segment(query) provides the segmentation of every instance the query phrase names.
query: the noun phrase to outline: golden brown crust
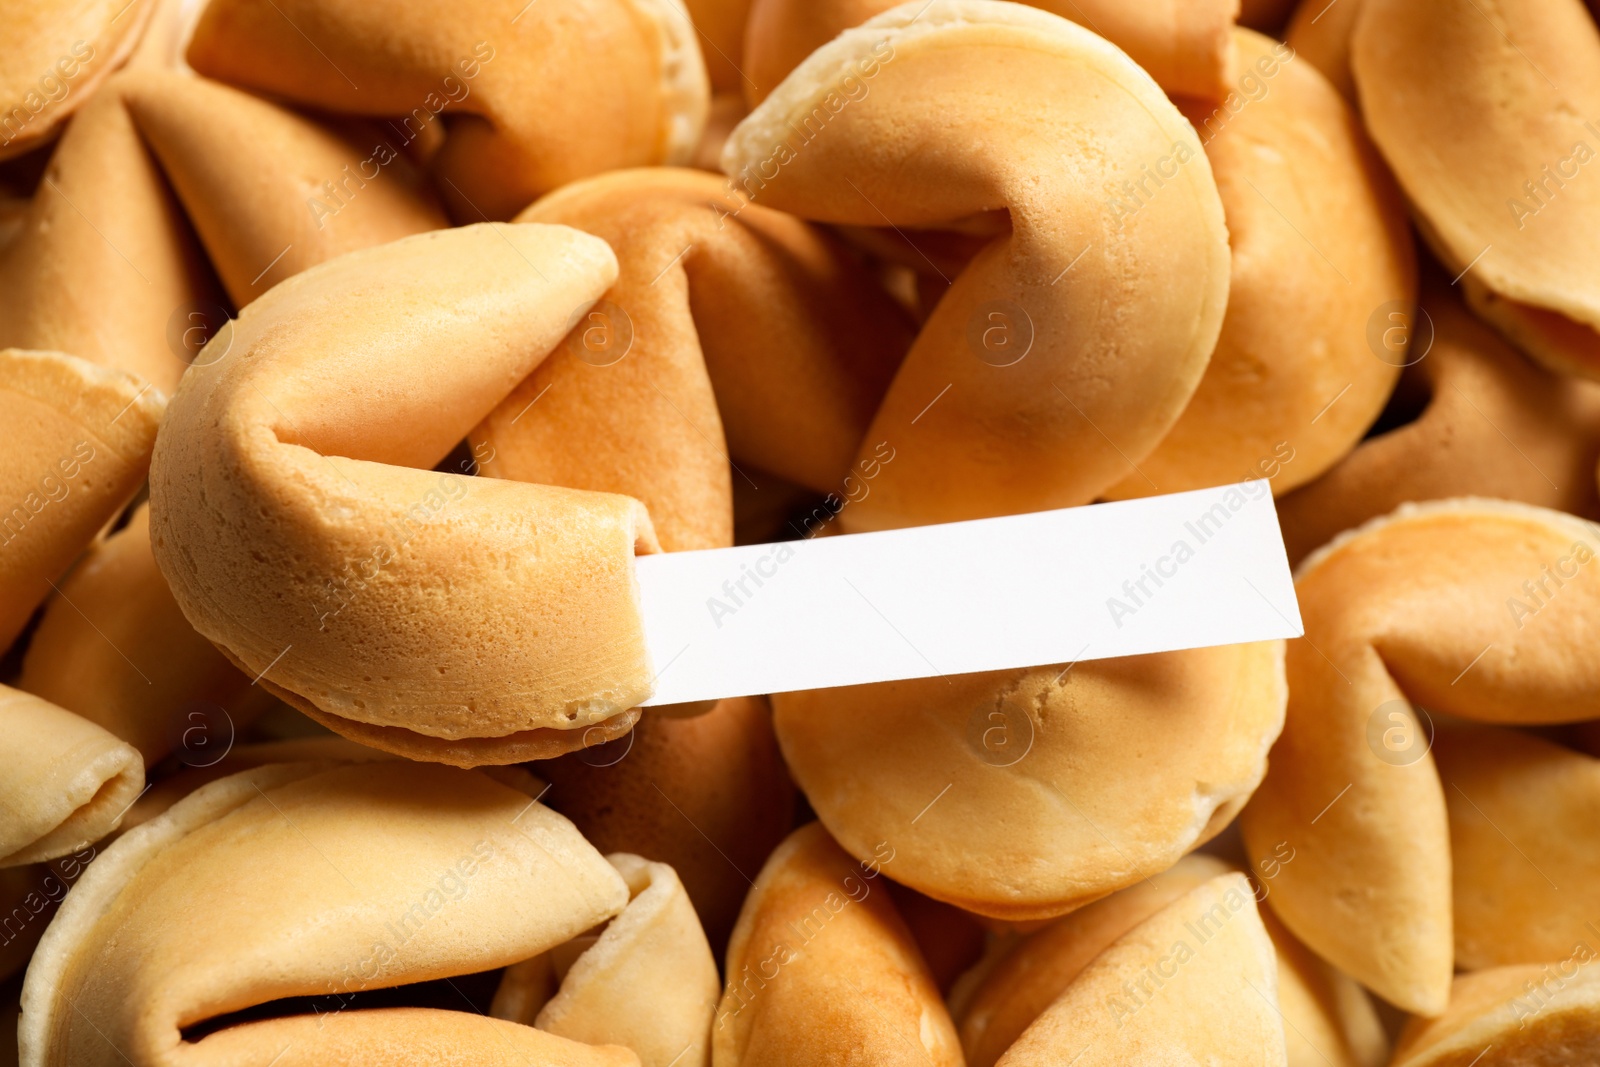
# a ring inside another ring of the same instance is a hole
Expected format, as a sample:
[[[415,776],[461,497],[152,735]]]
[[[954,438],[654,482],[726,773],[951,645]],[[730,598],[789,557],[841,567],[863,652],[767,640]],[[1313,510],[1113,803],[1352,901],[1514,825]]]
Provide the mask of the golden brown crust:
[[[1390,1064],[1394,1067],[1513,1067],[1524,1064],[1557,1065],[1592,1063],[1600,1054],[1600,969],[1594,968],[1592,954],[1581,964],[1568,957],[1558,964],[1503,967],[1460,976],[1453,983],[1449,1010],[1438,1019],[1412,1019],[1403,1031]]]
[[[135,493],[143,482],[166,399],[145,380],[58,352],[0,349],[0,424],[6,427],[4,463],[0,465],[0,580],[0,648],[8,647],[22,630],[34,608],[50,594],[52,585]]]
[[[632,495],[645,503],[666,551],[727,546],[732,541],[731,479],[758,481],[751,469],[765,470],[822,492],[841,492],[858,447],[910,338],[910,326],[850,255],[810,224],[729,195],[727,182],[695,171],[659,168],[616,172],[565,186],[518,216],[520,222],[570,225],[608,241],[619,258],[619,279],[564,343],[473,432],[472,441],[490,476]]]
[[[894,850],[893,878],[930,896],[996,919],[1031,920],[1061,915],[1169,867],[1228,823],[1266,773],[1265,757],[1284,720],[1283,644],[1268,642],[1028,669],[775,695],[775,725],[791,772],[821,819],[847,851],[866,863],[886,848]],[[1132,796],[1126,786],[1131,775],[1142,783]]]
[[[727,983],[713,1026],[714,1061],[718,1067],[780,1063],[803,1067],[859,1062],[898,1067],[955,1067],[962,1062],[958,1039],[938,991],[881,879],[884,868],[854,864],[816,822],[795,831],[770,857],[752,887],[731,940],[727,958]]]
[[[89,721],[31,694],[0,685],[0,801],[6,817],[0,828],[0,868],[37,863],[74,852],[114,831],[144,785],[144,764],[136,750]]]
[[[192,763],[221,757],[240,732],[273,701],[188,624],[157,567],[150,547],[148,507],[140,506],[121,530],[92,547],[48,602],[23,659],[20,687],[77,713],[133,745],[152,766],[180,747]]]
[[[1425,405],[1416,421],[1364,441],[1320,479],[1278,500],[1278,510],[1289,557],[1295,563],[1337,534],[1397,508],[1403,503],[1472,495],[1518,501],[1592,518],[1600,515],[1595,473],[1600,461],[1600,385],[1557,374],[1524,357],[1473,315],[1436,279],[1425,290],[1420,316],[1408,328],[1418,340],[1398,393],[1401,398],[1419,397]],[[1404,317],[1394,322],[1407,330]]]
[[[724,168],[757,201],[816,220],[858,226],[945,227],[981,214],[1009,210],[1010,231],[986,244],[935,308],[893,382],[865,440],[897,449],[866,497],[841,519],[857,531],[1083,504],[1126,475],[1169,431],[1198,383],[1216,339],[1227,300],[1228,253],[1221,204],[1194,131],[1143,71],[1105,41],[1063,19],[1031,8],[973,0],[904,5],[846,32],[813,54],[735,130],[724,153]],[[1142,177],[1138,167],[1176,154],[1186,159],[1161,195],[1127,218],[1114,214],[1101,191],[1105,183]],[[1083,152],[1082,131],[1093,128],[1096,148]]]
[[[1352,38],[1352,65],[1368,127],[1413,205],[1421,231],[1452,276],[1458,274],[1473,308],[1527,353],[1559,371],[1600,377],[1600,277],[1586,236],[1600,219],[1600,184],[1575,179],[1597,148],[1592,123],[1600,113],[1600,31],[1580,0],[1504,6],[1491,17],[1470,0],[1364,0]]]
[[[568,181],[618,167],[683,162],[693,150],[704,122],[709,88],[695,33],[681,8],[665,0],[542,0],[519,13],[491,0],[472,0],[452,6],[449,19],[439,19],[437,6],[412,0],[216,0],[207,6],[188,50],[188,61],[204,75],[327,110],[374,117],[409,116],[407,140],[445,111],[456,118],[432,159],[431,169],[455,219],[462,222],[509,218],[541,194]],[[300,25],[315,28],[315,44],[297,30]]]
[[[675,869],[699,912],[713,949],[720,956],[752,880],[769,854],[793,826],[796,795],[773,734],[767,699],[749,696],[721,701],[708,714],[688,719],[666,718],[652,708],[628,736],[602,748],[591,746],[535,768],[552,784],[546,802],[569,818],[601,851],[634,853],[668,863]]]
[[[151,482],[152,545],[185,617],[254,678],[353,723],[402,729],[446,742],[473,742],[472,760],[500,762],[548,753],[515,735],[548,728],[580,733],[639,704],[653,685],[638,613],[632,555],[655,547],[643,506],[625,497],[429,471],[561,338],[573,313],[590,305],[615,277],[615,262],[605,243],[566,228],[493,224],[424,234],[334,259],[284,282],[240,313],[226,354],[190,370],[158,441]],[[466,574],[462,558],[496,562]],[[449,358],[470,345],[474,360]]]
[[[1600,760],[1518,731],[1485,726],[1440,728],[1434,747],[1449,817],[1455,929],[1455,964],[1466,970],[1566,960],[1580,944],[1600,953],[1600,937],[1590,927],[1600,899],[1591,834],[1600,816]]]
[[[1416,707],[1492,723],[1574,722],[1591,716],[1600,683],[1600,664],[1585,649],[1600,616],[1600,567],[1593,566],[1597,540],[1588,526],[1562,513],[1496,501],[1461,500],[1409,506],[1338,539],[1302,564],[1296,586],[1307,636],[1289,647],[1289,713],[1265,780],[1244,812],[1241,825],[1252,856],[1262,858],[1277,841],[1290,841],[1299,857],[1276,878],[1270,903],[1296,936],[1332,963],[1389,1001],[1419,1014],[1439,1014],[1446,1006],[1453,955],[1450,895],[1451,862],[1443,791],[1429,747],[1433,731]]]
[[[1250,72],[1253,92],[1238,109],[1186,102],[1182,106],[1204,144],[1227,216],[1232,266],[1227,315],[1205,376],[1180,418],[1159,446],[1106,495],[1117,499],[1181,491],[1260,477],[1271,478],[1275,495],[1285,493],[1319,476],[1354,447],[1383,409],[1407,356],[1403,345],[1393,352],[1371,347],[1369,322],[1387,309],[1412,315],[1416,298],[1415,254],[1403,203],[1386,168],[1364,134],[1356,115],[1319,74],[1283,44],[1243,29],[1234,31],[1242,66]],[[1142,210],[1143,195],[1135,191],[1124,201],[1128,210]]]
[[[1285,1063],[1284,1028],[1276,1008],[1277,984],[1275,952],[1259,918],[1250,884],[1242,873],[1225,873],[1199,885],[1129,930],[1098,955],[998,1061],[998,1067],[1041,1067],[1074,1062],[1084,1067],[1171,1062],[1227,1063],[1248,1067],[1275,1067]]]
[[[151,1064],[266,1062],[292,1044],[296,1063],[348,1062],[362,1047],[384,1051],[387,1062],[424,1063],[453,1042],[455,1062],[479,1062],[511,1045],[537,1062],[628,1063],[633,1059],[455,1011],[369,1012],[348,1001],[358,992],[487,970],[538,954],[619,912],[628,900],[624,882],[565,820],[481,774],[395,761],[322,769],[310,764],[268,766],[213,782],[114,843],[80,879],[41,943],[25,984],[22,1061],[30,1066],[121,1063],[118,1049]],[[180,1028],[295,995],[319,998],[319,1013],[225,1026],[196,1042],[184,1042]]]
[[[1239,9],[1238,0],[1177,0],[1165,3],[1128,4],[1113,0],[1037,0],[1029,5],[1084,25],[1125,51],[1169,93],[1213,100],[1225,97],[1238,64],[1230,31]],[[896,6],[895,0],[753,0],[745,35],[745,94],[752,106],[765,98],[806,56],[842,32]]]

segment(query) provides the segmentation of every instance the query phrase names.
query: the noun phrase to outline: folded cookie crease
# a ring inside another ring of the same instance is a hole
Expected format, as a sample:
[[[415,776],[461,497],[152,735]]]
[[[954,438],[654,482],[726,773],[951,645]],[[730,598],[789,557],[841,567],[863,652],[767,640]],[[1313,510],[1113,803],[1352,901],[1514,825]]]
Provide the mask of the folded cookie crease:
[[[576,323],[569,340],[508,396],[473,434],[473,445],[493,455],[482,467],[491,476],[623,493],[646,503],[665,551],[726,546],[732,542],[731,478],[751,478],[747,465],[822,492],[838,492],[911,335],[910,324],[855,260],[817,227],[774,210],[730,197],[724,181],[696,171],[656,168],[616,172],[568,185],[518,215],[518,222],[568,225],[606,240],[618,255],[619,277],[598,306]],[[537,400],[536,417],[522,417]]]
[[[98,840],[115,829],[144,786],[144,764],[137,751],[93,723],[31,694],[0,685],[0,826],[0,867],[13,867],[62,857]]]
[[[1218,336],[1228,297],[1229,253],[1221,199],[1194,130],[1145,72],[1105,40],[1057,15],[995,0],[938,0],[904,4],[844,32],[809,56],[733,131],[722,164],[739,193],[758,203],[824,223],[914,230],[958,226],[975,219],[1000,223],[924,323],[868,431],[860,459],[881,441],[898,450],[867,496],[840,517],[851,530],[868,530],[1085,504],[1128,475],[1171,429],[1197,387]],[[1106,190],[1143,180],[1154,193],[1136,213],[1114,210]]]
[[[621,876],[567,822],[518,791],[474,772],[394,761],[330,768],[313,764],[272,764],[213,782],[118,840],[85,872],[44,936],[24,983],[21,1062],[32,1067],[123,1063],[174,1064],[277,1062],[281,1064],[481,1062],[508,1056],[535,1064],[637,1064],[633,1053],[616,1046],[590,1046],[467,1010],[363,1006],[363,993],[491,970],[538,954],[621,912],[629,897]]]
[[[429,145],[429,171],[455,220],[463,222],[509,219],[541,194],[572,180],[621,167],[687,162],[700,138],[710,94],[697,31],[677,0],[543,0],[520,10],[492,0],[472,0],[452,6],[446,19],[435,8],[402,0],[216,0],[204,8],[186,53],[189,64],[208,77],[328,112],[392,120],[405,141]]]
[[[158,439],[151,471],[151,540],[156,560],[188,621],[258,683],[347,738],[412,757],[471,765],[543,758],[627,731],[652,687],[632,566],[634,552],[658,550],[648,514],[637,500],[610,494],[430,470],[547,355],[616,277],[616,260],[604,242],[563,226],[485,224],[418,235],[337,258],[294,276],[248,306],[204,351],[184,379]]]
[[[187,623],[156,563],[150,545],[148,506],[139,506],[124,527],[94,545],[48,601],[23,658],[19,687],[75,712],[137,748],[147,764],[154,765],[176,750],[192,765],[220,759],[258,713],[277,703]]]
[[[536,1026],[541,1030],[587,1044],[625,1046],[637,1054],[642,1067],[705,1067],[710,1061],[711,1020],[721,993],[721,983],[705,934],[681,882],[669,865],[618,852],[606,857],[628,884],[631,902],[596,935],[587,935],[509,970],[490,1014]],[[552,996],[541,1004],[531,991],[553,984],[557,966],[565,969]]]
[[[56,582],[138,491],[145,478],[167,398],[148,381],[59,352],[0,349],[0,425],[7,427],[0,473],[0,605],[0,648],[8,647],[25,627],[34,609],[52,592]]]
[[[1451,276],[1458,275],[1473,310],[1490,322],[1522,350],[1560,372],[1600,377],[1600,273],[1586,236],[1600,223],[1600,186],[1582,173],[1600,146],[1600,31],[1581,0],[1497,5],[1489,15],[1473,0],[1363,0],[1351,38],[1351,64],[1366,124],[1411,203],[1420,229]]]
[[[1443,278],[1426,285],[1416,318],[1393,318],[1391,328],[1413,335],[1415,346],[1402,350],[1408,363],[1394,397],[1395,412],[1421,411],[1413,420],[1364,440],[1319,479],[1277,499],[1280,521],[1291,562],[1297,562],[1341,532],[1388,513],[1406,502],[1477,496],[1518,501],[1590,518],[1600,517],[1595,473],[1600,464],[1600,384],[1556,373],[1522,355],[1448,292]]]
[[[1124,933],[1098,954],[1001,1057],[997,1067],[1026,1067],[1072,1063],[1093,1067],[1139,1063],[1225,1063],[1253,1067],[1280,1067],[1287,1063],[1283,1020],[1277,1008],[1278,979],[1274,948],[1261,922],[1251,884],[1242,873],[1222,873],[1187,891]]]
[[[1279,495],[1316,478],[1355,447],[1382,410],[1408,357],[1404,331],[1391,350],[1373,342],[1393,335],[1392,316],[1413,317],[1417,290],[1415,255],[1406,213],[1397,189],[1350,107],[1317,71],[1280,43],[1241,28],[1234,33],[1242,63],[1251,69],[1260,90],[1237,111],[1184,100],[1179,103],[1203,142],[1225,209],[1231,252],[1227,315],[1206,373],[1179,420],[1154,451],[1105,495],[1120,498],[1177,492],[1265,476]],[[1122,211],[1144,211],[1146,194],[1136,191],[1116,197]]]
[[[1558,512],[1498,500],[1458,499],[1408,506],[1340,537],[1301,564],[1296,587],[1307,636],[1288,646],[1288,717],[1263,782],[1240,819],[1251,857],[1264,860],[1278,842],[1289,842],[1299,856],[1275,878],[1269,904],[1301,941],[1372,991],[1413,1013],[1436,1016],[1446,1008],[1455,957],[1451,897],[1452,854],[1446,790],[1431,749],[1438,730],[1433,713],[1501,725],[1555,724],[1592,718],[1600,690],[1600,663],[1588,650],[1600,621],[1600,535],[1592,525]]]

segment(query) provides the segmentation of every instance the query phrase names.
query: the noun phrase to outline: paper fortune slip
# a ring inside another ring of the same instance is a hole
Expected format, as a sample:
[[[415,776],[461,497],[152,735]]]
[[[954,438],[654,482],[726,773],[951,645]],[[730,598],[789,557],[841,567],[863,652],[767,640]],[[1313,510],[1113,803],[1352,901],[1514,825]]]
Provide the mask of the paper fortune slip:
[[[1253,481],[1191,492],[1006,517],[780,543],[644,556],[636,559],[647,642],[657,676],[652,705],[1042,665],[1298,636],[1303,633],[1289,565],[1267,481]]]

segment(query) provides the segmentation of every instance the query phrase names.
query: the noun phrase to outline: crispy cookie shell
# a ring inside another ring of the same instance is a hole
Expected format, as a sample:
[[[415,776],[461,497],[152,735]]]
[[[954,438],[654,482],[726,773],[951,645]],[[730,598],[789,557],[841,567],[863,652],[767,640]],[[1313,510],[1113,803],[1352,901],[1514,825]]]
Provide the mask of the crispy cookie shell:
[[[622,879],[566,820],[481,774],[399,761],[330,768],[307,763],[270,765],[214,782],[118,840],[87,870],[49,928],[27,972],[19,1040],[23,1065],[160,1064],[302,1064],[483,1062],[507,1056],[533,1063],[626,1065],[637,1061],[626,1049],[585,1045],[471,1012],[406,1008],[368,1009],[350,998],[362,992],[493,969],[541,953],[621,911],[628,898]],[[240,1022],[226,1015],[292,997],[312,997],[316,1011]],[[184,1029],[211,1022],[215,1031],[185,1040]]]
[[[657,168],[616,172],[564,186],[518,216],[518,222],[569,225],[606,240],[617,254],[620,274],[601,305],[579,320],[569,340],[508,396],[473,434],[473,444],[494,454],[482,467],[491,476],[623,493],[646,503],[664,550],[722,547],[732,543],[731,476],[728,458],[823,492],[838,492],[911,335],[910,324],[860,265],[818,228],[779,212],[729,196],[726,181],[697,171]]]
[[[1451,861],[1444,792],[1428,747],[1433,731],[1415,707],[1485,722],[1528,725],[1592,719],[1600,684],[1600,663],[1591,651],[1600,620],[1600,539],[1591,526],[1562,513],[1506,502],[1466,499],[1411,505],[1344,535],[1302,564],[1296,586],[1306,635],[1288,647],[1289,711],[1267,777],[1241,816],[1245,842],[1258,861],[1284,840],[1299,853],[1274,881],[1269,903],[1292,931],[1317,953],[1392,1003],[1417,1014],[1436,1015],[1445,1009],[1452,967]]]
[[[137,491],[144,480],[166,399],[145,380],[58,352],[0,349],[0,425],[6,428],[0,472],[0,650],[10,645],[26,624],[34,608],[50,594],[54,583]]]
[[[935,0],[905,4],[844,33],[811,55],[734,131],[724,152],[723,167],[744,196],[807,219],[858,226],[936,229],[987,213],[1009,212],[1010,228],[988,242],[962,271],[921,330],[864,440],[863,456],[883,440],[899,451],[866,498],[848,508],[840,521],[859,531],[1085,504],[1127,474],[1169,431],[1202,377],[1227,305],[1229,252],[1221,202],[1195,132],[1151,79],[1118,49],[1065,19],[1031,8],[988,0]],[[1142,211],[1118,220],[1103,190],[1178,152],[1189,160]]]
[[[114,830],[143,787],[144,764],[136,750],[94,724],[36,696],[0,684],[0,836],[0,867],[11,867],[61,857],[99,839]]]
[[[240,307],[294,273],[337,255],[447,224],[407,161],[375,147],[385,136],[348,130],[343,136],[287,109],[209,80],[141,66],[115,75],[71,124],[22,220],[19,235],[0,251],[0,343],[67,351],[96,363],[137,373],[170,393],[193,355],[198,324],[218,325],[221,299],[206,270],[191,224],[234,305]]]
[[[1472,307],[1527,353],[1559,371],[1600,378],[1600,272],[1590,236],[1600,225],[1600,184],[1585,172],[1600,149],[1600,33],[1581,0],[1496,5],[1491,16],[1474,0],[1365,0],[1352,38],[1352,63],[1366,124],[1412,203],[1421,230],[1452,276],[1459,273]]]
[[[1129,930],[1098,955],[998,1061],[998,1067],[1043,1067],[1071,1063],[1079,1067],[1110,1067],[1136,1063],[1223,1063],[1238,1067],[1282,1067],[1286,1062],[1284,1027],[1277,1009],[1277,972],[1274,948],[1260,920],[1250,883],[1242,873],[1223,873],[1190,890]]]
[[[788,1067],[820,1067],[859,1062],[891,1067],[958,1067],[962,1062],[959,1041],[938,990],[881,877],[896,862],[890,851],[871,864],[856,864],[834,843],[820,823],[810,823],[790,835],[770,856],[751,889],[728,947],[727,982],[713,1026],[713,1063],[718,1067],[784,1064]]]
[[[1119,498],[1174,492],[1269,476],[1277,494],[1314,479],[1350,452],[1382,410],[1404,363],[1404,350],[1380,359],[1369,344],[1368,323],[1378,309],[1391,306],[1411,313],[1416,297],[1416,265],[1412,239],[1401,197],[1351,109],[1318,72],[1279,43],[1248,30],[1234,30],[1242,65],[1253,72],[1257,89],[1237,111],[1184,101],[1181,105],[1203,141],[1226,212],[1233,264],[1227,311],[1207,372],[1181,417],[1159,446],[1106,495]],[[1143,192],[1118,195],[1125,212],[1148,210]]]
[[[239,671],[186,621],[157,567],[150,547],[148,507],[140,506],[123,529],[94,545],[49,601],[24,655],[20,686],[99,725],[136,748],[151,766],[181,746],[195,760],[207,758],[206,744],[221,748],[274,700]]]
[[[1390,1067],[1547,1067],[1578,1067],[1600,1060],[1600,967],[1596,967],[1595,940],[1591,938],[1575,953],[1564,955],[1559,962],[1498,968],[1459,976],[1453,983],[1449,1010],[1437,1019],[1413,1018],[1402,1033]]]
[[[1424,317],[1413,322],[1418,344],[1405,358],[1416,361],[1406,370],[1398,395],[1425,397],[1423,410],[1417,420],[1363,442],[1321,478],[1277,500],[1280,521],[1291,561],[1296,562],[1343,530],[1350,529],[1408,502],[1471,495],[1507,499],[1592,517],[1600,514],[1594,474],[1600,462],[1600,384],[1557,374],[1523,356],[1472,314],[1438,280],[1425,287],[1421,308]],[[1431,335],[1431,348],[1420,350]]]
[[[0,123],[0,161],[21,154],[47,141],[93,96],[98,86],[130,56],[158,0],[8,0],[0,6],[0,23],[6,27],[0,38]]]
[[[1266,772],[1266,753],[1282,726],[1285,702],[1282,642],[1263,642],[1013,671],[934,678],[775,695],[775,726],[790,771],[825,825],[849,853],[866,862],[884,840],[896,849],[893,878],[927,895],[987,916],[1024,921],[1058,916],[1170,867],[1229,823]]]
[[[652,686],[632,568],[633,553],[657,548],[644,506],[623,496],[430,471],[552,348],[616,277],[616,261],[603,241],[564,227],[486,224],[420,235],[338,258],[301,273],[254,302],[205,349],[182,383],[158,440],[151,471],[151,534],[156,560],[190,623],[270,690],[344,736],[407,756],[461,764],[508,763],[549,756],[627,729]]]
[[[1565,958],[1579,942],[1600,946],[1600,938],[1589,925],[1600,913],[1600,882],[1592,840],[1593,829],[1600,820],[1600,760],[1519,731],[1485,726],[1440,728],[1434,750],[1449,814],[1455,929],[1455,961],[1458,969],[1473,970],[1509,965],[1541,963]]]
[[[1171,868],[1069,914],[1027,936],[995,963],[964,1007],[957,1022],[968,1067],[991,1067],[1037,1018],[1046,1011],[1096,957],[1120,937],[1196,887],[1233,869],[1219,858],[1197,853],[1186,856]]]
[[[1159,2],[1127,3],[1122,0],[1038,0],[1030,5],[1081,24],[1124,50],[1169,93],[1219,100],[1227,94],[1237,65],[1230,31],[1239,10],[1238,0],[1163,0]],[[744,90],[752,105],[761,101],[812,52],[839,34],[895,6],[892,0],[756,0],[751,5],[744,43],[746,79]]]
[[[722,991],[717,967],[693,906],[671,866],[618,852],[606,857],[628,884],[631,902],[596,935],[585,935],[545,955],[508,968],[490,1013],[589,1045],[620,1045],[635,1051],[642,1067],[705,1067],[710,1061],[711,1020]],[[555,967],[566,966],[555,994]],[[578,951],[570,963],[560,957]]]
[[[694,26],[674,0],[544,0],[519,10],[494,0],[471,0],[453,5],[444,19],[436,4],[405,0],[211,0],[200,19],[186,56],[195,69],[208,76],[332,112],[381,117],[401,116],[408,140],[427,136],[441,111],[453,119],[429,165],[456,220],[507,219],[541,194],[577,178],[620,167],[685,162],[699,140],[710,93]]]
[[[631,852],[671,864],[692,899],[713,949],[720,956],[750,884],[763,862],[794,825],[795,792],[774,737],[766,698],[744,697],[720,701],[709,713],[691,718],[671,718],[652,711],[623,738],[539,764],[538,773],[552,784],[546,802],[574,822],[587,839],[606,852]]]

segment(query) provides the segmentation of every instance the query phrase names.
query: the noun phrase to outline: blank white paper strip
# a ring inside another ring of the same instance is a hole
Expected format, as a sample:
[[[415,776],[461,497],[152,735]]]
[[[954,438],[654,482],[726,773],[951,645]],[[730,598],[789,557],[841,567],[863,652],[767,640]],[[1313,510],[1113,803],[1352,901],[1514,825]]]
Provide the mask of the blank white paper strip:
[[[646,556],[636,559],[647,642],[658,679],[651,705],[1049,664],[1297,636],[1303,632],[1288,563],[1267,481],[1252,481],[1212,489],[1032,514],[782,543]]]

